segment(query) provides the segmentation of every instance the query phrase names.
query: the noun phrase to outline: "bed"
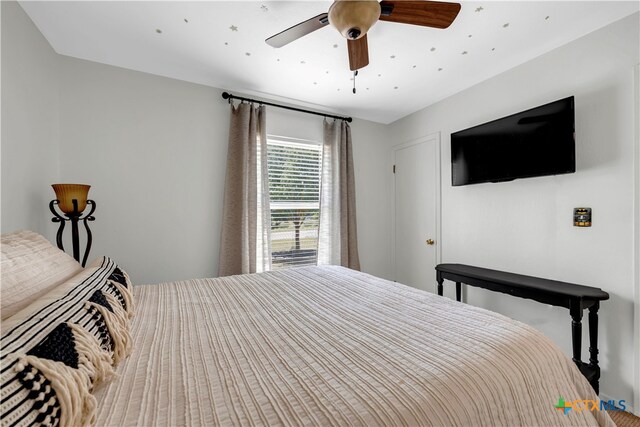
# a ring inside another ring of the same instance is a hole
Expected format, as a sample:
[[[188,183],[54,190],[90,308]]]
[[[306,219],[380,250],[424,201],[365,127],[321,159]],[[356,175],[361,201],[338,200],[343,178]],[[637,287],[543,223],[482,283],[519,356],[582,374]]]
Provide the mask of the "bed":
[[[58,405],[50,425],[94,424],[100,426],[259,425],[386,425],[423,426],[614,425],[606,412],[579,405],[575,401],[599,402],[596,395],[570,359],[548,339],[531,327],[498,314],[349,269],[333,266],[297,268],[257,274],[132,286],[127,274],[108,258],[102,258],[2,323],[2,403],[3,425],[22,425],[39,417],[28,412],[31,404],[21,404],[22,418],[15,416],[16,401],[29,398],[17,391],[23,379],[9,381],[15,367],[37,362],[25,351],[44,340],[58,322],[83,326],[85,332],[71,330],[76,343],[100,345],[102,353],[78,349],[81,371],[84,358],[94,362],[81,386],[53,391],[59,395],[80,392],[79,404]],[[59,314],[24,343],[29,321],[41,323],[50,311]],[[84,304],[81,300],[101,294],[114,311],[105,310],[99,303]]]

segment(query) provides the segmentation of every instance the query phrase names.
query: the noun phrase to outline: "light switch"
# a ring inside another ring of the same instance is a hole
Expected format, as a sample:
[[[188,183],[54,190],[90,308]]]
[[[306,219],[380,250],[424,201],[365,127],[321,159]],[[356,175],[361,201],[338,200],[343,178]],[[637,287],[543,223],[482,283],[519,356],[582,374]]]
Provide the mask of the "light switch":
[[[573,214],[574,222],[574,226],[581,227],[590,227],[592,223],[592,208],[574,208],[574,216]]]

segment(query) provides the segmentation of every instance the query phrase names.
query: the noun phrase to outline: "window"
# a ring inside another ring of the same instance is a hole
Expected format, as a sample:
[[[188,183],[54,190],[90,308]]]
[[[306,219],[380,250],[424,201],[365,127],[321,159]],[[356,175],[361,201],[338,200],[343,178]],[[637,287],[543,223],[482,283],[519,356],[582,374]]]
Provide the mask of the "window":
[[[321,160],[322,153],[320,143],[293,141],[281,139],[268,139],[267,146],[271,224],[272,270],[296,266],[317,265],[317,253],[319,218],[319,207]]]

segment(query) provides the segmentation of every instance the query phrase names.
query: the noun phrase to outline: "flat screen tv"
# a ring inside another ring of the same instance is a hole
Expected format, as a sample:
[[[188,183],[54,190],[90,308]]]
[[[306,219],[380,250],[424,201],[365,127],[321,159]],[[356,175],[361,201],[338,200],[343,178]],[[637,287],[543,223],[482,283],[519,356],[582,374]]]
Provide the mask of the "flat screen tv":
[[[575,172],[574,96],[566,98],[451,134],[452,186],[459,186],[480,183],[509,181],[514,179],[571,173]]]

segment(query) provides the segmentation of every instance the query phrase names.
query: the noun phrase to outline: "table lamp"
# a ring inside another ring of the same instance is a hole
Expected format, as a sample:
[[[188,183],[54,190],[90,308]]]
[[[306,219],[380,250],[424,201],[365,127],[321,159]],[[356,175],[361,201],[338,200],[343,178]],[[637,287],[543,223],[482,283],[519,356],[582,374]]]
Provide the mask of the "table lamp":
[[[82,220],[86,229],[87,237],[87,243],[82,261],[82,266],[85,267],[92,243],[92,234],[87,222],[96,220],[92,215],[96,207],[95,201],[87,199],[90,185],[80,184],[51,184],[56,194],[56,199],[51,201],[49,205],[50,209],[54,216],[51,221],[55,223],[60,222],[56,237],[57,245],[61,250],[64,250],[62,237],[66,221],[71,221],[72,235],[73,257],[80,263],[80,255],[78,221]],[[91,206],[90,211],[83,218],[82,215],[87,205]],[[55,208],[56,204],[63,214],[58,213]]]

